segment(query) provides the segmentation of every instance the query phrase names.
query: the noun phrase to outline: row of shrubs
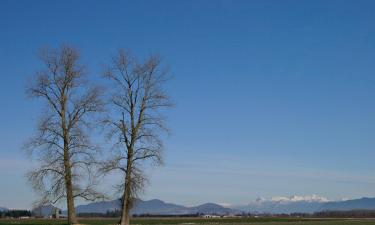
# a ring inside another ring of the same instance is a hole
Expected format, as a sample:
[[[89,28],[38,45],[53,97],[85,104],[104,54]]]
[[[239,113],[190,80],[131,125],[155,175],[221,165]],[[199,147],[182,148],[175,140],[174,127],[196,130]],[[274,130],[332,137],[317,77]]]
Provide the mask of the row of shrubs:
[[[8,210],[6,211],[0,211],[0,218],[14,218],[27,217],[31,217],[32,215],[31,211],[27,210]]]

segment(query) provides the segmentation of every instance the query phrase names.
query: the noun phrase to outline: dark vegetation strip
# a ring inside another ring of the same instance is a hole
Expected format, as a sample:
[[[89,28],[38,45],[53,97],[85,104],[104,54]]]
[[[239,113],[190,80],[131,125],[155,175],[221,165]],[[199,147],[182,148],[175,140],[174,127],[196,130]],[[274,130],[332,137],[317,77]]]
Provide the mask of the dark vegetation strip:
[[[278,224],[295,225],[299,224],[304,225],[319,225],[323,224],[336,225],[375,225],[375,220],[358,219],[354,220],[342,219],[315,219],[293,218],[220,218],[216,219],[192,218],[136,218],[131,220],[131,224],[147,225],[180,224],[219,224],[217,225],[226,224],[250,224],[254,225],[261,224]],[[27,219],[23,220],[15,219],[2,219],[0,221],[0,225],[17,225],[15,224],[24,225],[67,225],[67,220],[39,219]],[[91,218],[89,219],[80,219],[79,222],[83,224],[94,225],[102,225],[117,224],[119,221],[119,219]]]

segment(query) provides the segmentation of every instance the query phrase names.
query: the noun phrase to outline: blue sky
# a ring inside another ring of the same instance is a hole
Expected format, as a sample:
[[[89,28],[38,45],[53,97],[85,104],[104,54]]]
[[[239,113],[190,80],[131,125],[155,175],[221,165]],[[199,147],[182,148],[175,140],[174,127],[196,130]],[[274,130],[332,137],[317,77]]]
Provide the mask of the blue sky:
[[[260,196],[264,197],[317,194],[332,199],[375,196],[375,90],[375,25],[375,1],[233,1],[227,0],[203,1],[16,1],[0,1],[0,100],[1,104],[0,149],[0,206],[28,208],[37,197],[26,183],[24,175],[31,163],[19,148],[32,135],[40,110],[40,102],[26,98],[24,90],[27,82],[41,65],[37,58],[37,49],[46,46],[55,47],[65,43],[76,46],[82,53],[82,61],[86,63],[93,79],[100,82],[101,67],[119,47],[128,48],[141,57],[158,52],[169,66],[175,78],[169,83],[168,91],[178,105],[168,113],[168,123],[172,133],[166,140],[165,166],[148,172],[151,183],[144,195],[145,199],[158,198],[171,202],[192,205],[204,202],[246,203]],[[111,186],[115,178],[106,178],[107,189]]]

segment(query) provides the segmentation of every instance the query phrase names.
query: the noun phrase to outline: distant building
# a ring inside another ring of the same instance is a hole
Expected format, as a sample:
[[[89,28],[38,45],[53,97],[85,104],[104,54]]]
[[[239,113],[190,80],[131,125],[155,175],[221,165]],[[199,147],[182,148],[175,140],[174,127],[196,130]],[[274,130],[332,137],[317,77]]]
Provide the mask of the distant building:
[[[33,209],[32,211],[35,216],[35,217],[44,218],[60,218],[61,216],[61,210],[58,208],[50,204],[49,205],[45,205],[39,206]]]
[[[211,215],[207,214],[202,216],[204,218],[221,218],[221,216],[217,215]]]
[[[60,217],[60,209],[56,208],[55,207],[53,214],[52,213],[51,218],[54,218],[59,219]]]
[[[32,217],[28,216],[23,216],[19,217],[19,219],[30,219]]]

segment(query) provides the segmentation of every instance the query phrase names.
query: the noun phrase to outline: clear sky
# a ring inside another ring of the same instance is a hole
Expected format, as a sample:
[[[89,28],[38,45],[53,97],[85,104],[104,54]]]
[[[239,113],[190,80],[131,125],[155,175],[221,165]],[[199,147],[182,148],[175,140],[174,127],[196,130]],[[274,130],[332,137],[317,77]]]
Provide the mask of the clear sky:
[[[210,202],[239,204],[248,202],[259,196],[263,197],[317,194],[331,199],[352,198],[375,195],[375,1],[300,1],[255,1],[207,0],[175,1],[26,1],[2,0],[0,4],[0,138],[0,206],[28,208],[36,197],[26,182],[24,174],[31,163],[19,148],[33,133],[40,110],[40,102],[25,98],[25,83],[41,65],[36,56],[38,48],[45,46],[55,47],[67,43],[75,46],[82,52],[83,62],[87,64],[91,75],[100,82],[101,67],[119,47],[129,48],[140,57],[153,53],[159,53],[170,67],[175,78],[169,84],[168,89],[177,106],[168,113],[168,123],[172,133],[166,140],[165,166],[149,172],[151,184],[143,195],[145,199],[157,198],[171,202],[189,205]],[[106,184],[110,187],[112,179],[106,179]]]

